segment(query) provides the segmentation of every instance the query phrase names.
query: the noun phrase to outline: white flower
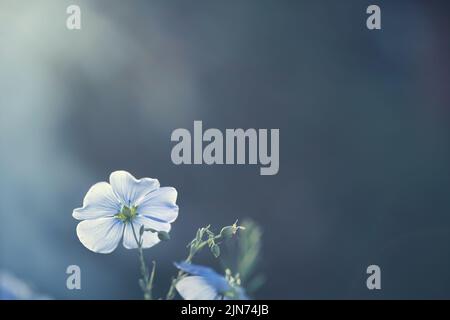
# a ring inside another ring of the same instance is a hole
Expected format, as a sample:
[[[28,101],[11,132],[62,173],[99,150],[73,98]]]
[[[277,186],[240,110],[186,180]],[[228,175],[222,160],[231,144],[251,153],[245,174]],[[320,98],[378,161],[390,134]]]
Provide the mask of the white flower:
[[[184,300],[227,300],[231,299],[240,300],[247,300],[248,298],[243,290],[230,275],[224,276],[217,273],[213,270],[207,267],[181,262],[174,265],[181,270],[192,275],[183,278],[176,283],[176,288],[178,292]]]
[[[178,206],[176,205],[177,191],[171,187],[160,187],[158,179],[144,178],[137,180],[127,171],[115,171],[110,175],[109,182],[99,182],[91,187],[84,198],[83,207],[73,210],[73,217],[78,220],[84,220],[78,224],[76,229],[78,237],[82,244],[90,250],[99,253],[109,253],[116,249],[123,236],[123,246],[128,249],[138,248],[136,237],[139,237],[139,232],[142,225],[146,228],[169,233],[171,227],[171,223],[175,221],[178,215]],[[142,236],[142,248],[148,248],[160,242],[157,232],[145,232]]]

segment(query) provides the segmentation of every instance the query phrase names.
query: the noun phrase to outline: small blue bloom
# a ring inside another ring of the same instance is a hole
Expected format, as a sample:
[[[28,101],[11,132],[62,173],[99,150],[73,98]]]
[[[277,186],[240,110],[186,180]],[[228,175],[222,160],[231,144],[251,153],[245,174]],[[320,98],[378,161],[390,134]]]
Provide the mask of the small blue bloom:
[[[213,270],[207,267],[192,264],[185,262],[175,263],[176,267],[190,275],[183,278],[177,282],[176,287],[177,290],[183,299],[188,300],[220,300],[227,299],[244,300],[248,299],[243,289],[228,278],[217,273]]]
[[[159,242],[158,232],[170,232],[171,223],[175,221],[178,215],[178,206],[176,205],[177,191],[171,187],[160,187],[159,180],[148,178],[136,179],[129,173],[125,171],[115,171],[110,175],[109,182],[99,182],[91,187],[84,198],[83,207],[73,210],[73,217],[78,220],[84,220],[78,224],[76,231],[79,239],[84,246],[90,250],[99,253],[109,253],[115,250],[123,236],[123,246],[128,249],[138,248],[137,238],[142,225],[147,229],[151,229],[157,232],[145,232],[142,236],[142,247],[147,248],[151,247]]]
[[[0,300],[45,300],[50,299],[49,297],[39,294],[33,291],[28,284],[17,278],[13,275],[8,272],[0,270]]]

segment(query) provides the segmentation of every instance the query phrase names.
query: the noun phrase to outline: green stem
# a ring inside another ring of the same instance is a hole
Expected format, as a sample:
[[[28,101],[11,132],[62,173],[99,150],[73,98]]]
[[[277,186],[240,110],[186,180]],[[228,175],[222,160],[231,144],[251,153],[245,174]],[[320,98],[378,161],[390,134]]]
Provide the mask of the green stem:
[[[156,271],[156,262],[154,261],[152,261],[152,270],[150,276],[149,283],[148,281],[147,287],[150,297],[149,301],[153,299],[152,294],[154,279]]]
[[[138,246],[139,257],[140,263],[140,268],[143,284],[142,288],[141,288],[144,294],[144,299],[147,300],[152,300],[152,289],[153,281],[155,270],[155,264],[153,261],[153,265],[152,274],[150,278],[149,275],[147,267],[145,263],[145,260],[143,252],[141,234],[138,240],[132,221],[131,223],[132,231],[135,239]]]
[[[181,270],[179,270],[175,278],[172,278],[171,285],[166,296],[166,300],[173,300],[175,296],[175,286],[178,281],[184,276],[185,272]],[[191,263],[195,255],[202,249],[207,245],[210,240],[210,239],[206,240],[205,240],[199,244],[194,247],[191,246],[191,249],[188,256],[185,260],[185,262]],[[218,240],[221,238],[219,234],[212,239],[214,240]]]

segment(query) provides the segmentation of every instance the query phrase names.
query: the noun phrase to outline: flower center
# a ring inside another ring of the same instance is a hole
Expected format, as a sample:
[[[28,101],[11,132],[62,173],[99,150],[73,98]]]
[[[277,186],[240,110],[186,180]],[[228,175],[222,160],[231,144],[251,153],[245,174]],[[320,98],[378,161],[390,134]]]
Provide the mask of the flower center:
[[[120,212],[115,216],[123,222],[125,223],[131,221],[137,214],[137,207],[133,206],[131,207],[123,206]]]

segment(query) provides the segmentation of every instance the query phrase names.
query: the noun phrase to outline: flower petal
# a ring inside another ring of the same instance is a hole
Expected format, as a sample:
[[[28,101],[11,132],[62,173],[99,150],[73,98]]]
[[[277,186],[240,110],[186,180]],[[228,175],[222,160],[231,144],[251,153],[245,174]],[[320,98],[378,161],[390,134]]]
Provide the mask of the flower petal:
[[[110,174],[110,182],[113,190],[116,195],[119,199],[123,205],[130,206],[136,205],[144,196],[159,188],[159,181],[156,179],[147,178],[143,178],[139,180],[135,178],[129,173],[125,171],[116,171]]]
[[[193,275],[204,276],[215,275],[213,276],[221,277],[221,275],[220,275],[212,269],[211,268],[199,265],[193,264],[184,261],[179,263],[174,263],[177,268],[185,272]]]
[[[224,293],[232,289],[231,288],[228,282],[225,277],[219,274],[212,269],[211,268],[193,264],[185,262],[181,262],[179,263],[175,263],[175,266],[179,269],[185,272],[195,276],[199,276],[203,278],[207,283],[213,287],[220,293]]]
[[[125,227],[123,241],[123,246],[127,249],[134,249],[138,248],[138,243],[137,245],[136,238],[140,239],[139,238],[139,231],[142,223],[138,222],[139,220],[137,216],[133,221],[133,228],[131,223],[127,223]],[[157,233],[149,232],[144,232],[142,237],[143,241],[142,248],[149,248],[155,245],[160,242]],[[134,232],[132,231],[134,227]]]
[[[177,281],[176,288],[181,297],[185,300],[215,300],[219,298],[219,294],[217,290],[205,280],[205,278],[198,276],[189,276]]]
[[[153,218],[146,216],[138,216],[133,219],[133,220],[138,226],[138,231],[140,227],[143,224],[145,228],[149,228],[153,229],[157,231],[163,231],[168,232],[171,230],[171,226],[169,223],[153,219]]]
[[[120,203],[113,191],[111,185],[106,182],[101,182],[92,186],[88,191],[83,201],[83,207],[75,209],[73,212],[73,217],[78,220],[95,219],[102,217],[111,217],[120,212]]]
[[[85,247],[94,252],[101,253],[109,253],[115,250],[122,236],[123,228],[123,223],[118,219],[114,217],[107,217],[91,220],[85,220],[79,223],[76,230],[79,239]]]
[[[138,205],[138,210],[139,214],[158,219],[158,220],[166,222],[171,223],[175,221],[178,215],[179,208],[176,204],[177,196],[177,192],[175,188],[169,187],[162,187],[148,194],[142,198]]]

